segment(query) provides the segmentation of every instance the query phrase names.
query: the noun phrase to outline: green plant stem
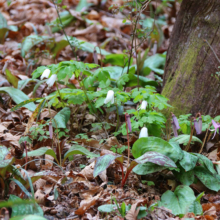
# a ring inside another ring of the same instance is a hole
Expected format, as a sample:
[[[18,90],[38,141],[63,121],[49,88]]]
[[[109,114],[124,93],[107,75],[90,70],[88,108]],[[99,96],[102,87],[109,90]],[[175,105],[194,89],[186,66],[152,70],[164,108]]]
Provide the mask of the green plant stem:
[[[64,36],[65,34],[66,39],[68,42],[70,46],[75,57],[76,59],[76,54],[73,46],[70,42],[68,37],[63,26],[63,25],[59,12],[58,7],[55,2],[54,0],[52,0],[52,1],[55,6],[59,20]]]
[[[61,95],[60,91],[56,82],[55,83],[56,87],[61,100],[62,104],[65,106],[66,106],[61,96]]]
[[[52,117],[50,106],[48,101],[47,99],[47,103],[50,117],[50,121],[51,121]],[[54,151],[53,144],[53,137],[52,140],[52,148]],[[49,123],[50,123],[51,122],[49,122]],[[56,124],[56,123],[55,122],[55,124]]]
[[[192,142],[192,138],[194,131],[194,126],[192,124],[192,119],[191,121],[191,132],[189,141],[185,149],[185,151],[188,151],[190,146],[191,140]]]
[[[128,127],[127,122],[126,115],[128,115],[126,112],[125,117],[126,127],[127,135],[128,149],[128,157],[127,166],[129,166],[129,165],[130,161],[129,163],[130,153],[130,145],[129,140]]]

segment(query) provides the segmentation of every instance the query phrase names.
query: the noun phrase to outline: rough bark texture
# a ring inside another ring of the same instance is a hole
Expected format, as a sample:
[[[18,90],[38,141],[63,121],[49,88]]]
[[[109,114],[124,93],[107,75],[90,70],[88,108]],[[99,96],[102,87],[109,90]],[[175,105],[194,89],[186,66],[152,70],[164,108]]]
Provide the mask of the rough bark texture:
[[[180,11],[175,24],[168,51],[164,79],[164,87],[162,93],[165,96],[170,99],[170,104],[174,107],[173,112],[178,115],[183,114],[190,113],[194,114],[199,111],[203,114],[220,115],[220,78],[216,79],[216,72],[220,71],[218,67],[220,64],[216,57],[217,55],[220,60],[220,0],[183,0]],[[214,53],[210,47],[214,49],[215,53]],[[212,46],[207,45],[207,42]]]

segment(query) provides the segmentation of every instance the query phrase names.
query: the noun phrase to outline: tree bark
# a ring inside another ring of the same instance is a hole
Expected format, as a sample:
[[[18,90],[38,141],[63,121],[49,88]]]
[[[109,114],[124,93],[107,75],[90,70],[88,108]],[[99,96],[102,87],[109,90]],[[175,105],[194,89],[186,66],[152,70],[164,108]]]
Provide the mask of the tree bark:
[[[200,111],[203,114],[209,114],[213,116],[220,114],[220,78],[217,77],[216,72],[220,71],[220,43],[220,0],[183,0],[174,27],[167,55],[164,78],[164,85],[162,94],[171,100],[168,102],[175,108],[171,110],[177,115],[190,113],[194,114]]]

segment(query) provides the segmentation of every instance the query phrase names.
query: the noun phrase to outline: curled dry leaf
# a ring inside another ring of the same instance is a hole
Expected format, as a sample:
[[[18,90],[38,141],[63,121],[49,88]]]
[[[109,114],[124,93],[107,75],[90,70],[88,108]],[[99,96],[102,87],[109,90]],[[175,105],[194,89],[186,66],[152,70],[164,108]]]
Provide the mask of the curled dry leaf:
[[[138,203],[136,203],[132,205],[130,210],[128,212],[125,217],[126,217],[127,220],[136,220],[139,212],[139,207],[137,210],[136,208]]]
[[[94,206],[95,205],[97,200],[98,200],[102,193],[101,191],[97,196],[90,198],[86,200],[83,200],[80,204],[80,208],[75,211],[75,215],[76,214],[80,216],[84,215],[86,211],[87,210],[92,206]]]
[[[35,192],[34,197],[35,195],[35,199],[38,204],[45,205],[46,200],[45,195],[45,193],[40,189],[39,189]]]

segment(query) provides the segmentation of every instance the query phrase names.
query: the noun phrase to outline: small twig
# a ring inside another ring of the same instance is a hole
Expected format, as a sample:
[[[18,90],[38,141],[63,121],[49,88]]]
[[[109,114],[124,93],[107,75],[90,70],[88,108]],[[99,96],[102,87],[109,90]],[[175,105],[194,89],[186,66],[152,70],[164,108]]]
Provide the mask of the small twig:
[[[213,48],[209,43],[208,41],[204,39],[205,43],[206,42],[213,52],[215,56],[219,63],[220,63],[220,60],[215,52]]]

